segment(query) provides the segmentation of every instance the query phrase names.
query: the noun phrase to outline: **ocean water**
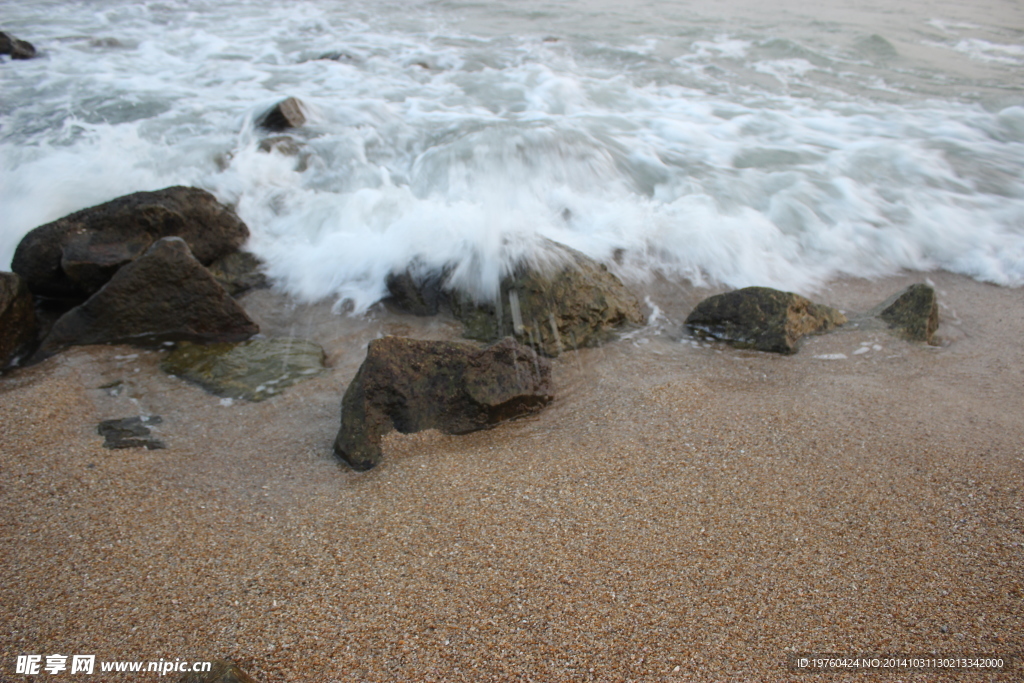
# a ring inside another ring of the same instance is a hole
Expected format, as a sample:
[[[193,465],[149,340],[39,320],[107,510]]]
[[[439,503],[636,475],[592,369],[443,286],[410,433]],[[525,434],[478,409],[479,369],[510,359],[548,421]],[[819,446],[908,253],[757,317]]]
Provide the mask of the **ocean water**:
[[[767,285],[808,293],[841,276],[880,276],[906,269],[944,269],[1005,286],[1024,285],[1024,7],[1014,0],[877,2],[725,0],[717,3],[472,0],[342,1],[201,0],[34,2],[0,1],[0,28],[37,45],[40,59],[0,63],[0,263],[4,270],[24,233],[62,215],[130,192],[183,184],[205,188],[236,208],[253,233],[249,247],[266,260],[277,287],[303,300],[334,300],[339,310],[361,313],[386,294],[386,274],[408,268],[449,270],[449,284],[483,299],[494,295],[501,277],[521,261],[544,258],[546,238],[571,246],[607,264],[626,280],[639,283],[659,274],[701,285]],[[291,133],[299,154],[259,148],[267,134],[253,125],[262,112],[288,95],[302,99],[309,122]]]

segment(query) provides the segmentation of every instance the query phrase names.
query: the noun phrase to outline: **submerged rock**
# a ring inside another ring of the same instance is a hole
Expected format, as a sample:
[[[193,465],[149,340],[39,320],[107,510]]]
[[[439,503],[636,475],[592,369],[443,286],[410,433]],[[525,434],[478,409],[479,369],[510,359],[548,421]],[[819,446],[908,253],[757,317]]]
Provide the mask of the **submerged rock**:
[[[150,344],[165,341],[223,342],[244,340],[257,333],[258,327],[205,268],[192,255],[182,238],[172,237],[159,240],[139,258],[118,271],[108,283],[84,303],[61,316],[55,323],[34,358],[40,360],[67,346],[118,342]]]
[[[415,340],[399,337],[387,337],[370,342],[366,358],[344,395],[340,430],[334,444],[334,451],[356,470],[369,470],[382,460],[381,439],[391,429],[407,433],[433,428],[449,434],[460,434],[490,427],[507,420],[538,411],[551,400],[549,362],[530,349],[509,338],[484,349],[469,343]]]
[[[105,437],[104,447],[111,449],[136,448],[144,447],[150,450],[166,448],[165,444],[160,439],[150,438],[151,432],[147,425],[161,424],[163,419],[159,416],[137,416],[127,418],[108,420],[102,422],[97,426],[97,431],[100,435]]]
[[[883,321],[901,337],[913,341],[919,341],[934,344],[934,334],[939,325],[938,304],[934,288],[921,283],[912,285],[891,297],[874,309],[871,313]]]
[[[28,352],[28,348],[36,339],[38,324],[31,295],[24,281],[15,273],[0,273],[0,370],[6,369],[20,354]]]
[[[430,316],[438,314],[441,309],[447,305],[448,295],[443,289],[443,277],[437,273],[429,273],[425,275],[416,275],[410,269],[402,273],[389,274],[386,280],[386,285],[390,295],[389,302],[402,311],[418,316]]]
[[[186,674],[179,679],[177,683],[256,683],[258,682],[232,662],[228,660],[214,660],[210,671],[201,673],[195,672]]]
[[[706,298],[686,318],[685,327],[693,336],[725,341],[736,347],[787,354],[796,353],[798,340],[806,334],[825,332],[847,322],[846,316],[834,309],[811,301],[796,294],[763,287],[750,287]]]
[[[443,287],[444,274],[416,275],[409,271],[388,277],[388,287],[394,304],[416,315],[432,315],[445,305],[465,326],[464,337],[490,343],[511,335],[552,358],[564,350],[598,345],[611,337],[616,329],[628,324],[643,324],[644,318],[637,300],[605,266],[568,247],[550,241],[548,245],[554,260],[546,267],[522,267],[501,282],[498,303],[480,303],[446,292]]]
[[[36,50],[34,46],[27,41],[21,40],[11,35],[4,32],[0,32],[0,54],[5,54],[10,55],[12,59],[24,60],[32,58],[36,56]]]
[[[206,265],[239,249],[249,237],[249,230],[231,209],[219,203],[213,195],[200,189],[177,186],[153,192],[138,192],[72,214],[32,230],[20,241],[12,260],[12,270],[25,279],[30,290],[37,295],[81,301],[100,289],[121,267],[139,257],[157,240],[171,236],[182,237],[199,263]]]
[[[288,129],[302,126],[306,121],[302,102],[294,97],[290,97],[277,104],[258,118],[256,125],[272,132],[280,132]]]
[[[161,364],[161,370],[197,384],[215,395],[257,402],[279,394],[292,385],[314,377],[325,371],[323,349],[313,342],[299,339],[271,339],[267,340],[252,340],[236,344],[216,344],[200,345],[185,343],[178,346]]]
[[[213,276],[230,295],[236,296],[249,290],[270,287],[270,282],[262,270],[263,262],[253,254],[243,251],[236,251],[210,264],[207,268]]]
[[[488,342],[510,335],[552,357],[567,349],[595,346],[609,339],[617,328],[627,324],[643,324],[644,318],[637,300],[607,267],[574,250],[552,243],[552,247],[561,258],[559,265],[549,269],[522,269],[501,283],[501,306],[467,304],[459,301],[453,307],[453,312],[466,326],[466,337]]]

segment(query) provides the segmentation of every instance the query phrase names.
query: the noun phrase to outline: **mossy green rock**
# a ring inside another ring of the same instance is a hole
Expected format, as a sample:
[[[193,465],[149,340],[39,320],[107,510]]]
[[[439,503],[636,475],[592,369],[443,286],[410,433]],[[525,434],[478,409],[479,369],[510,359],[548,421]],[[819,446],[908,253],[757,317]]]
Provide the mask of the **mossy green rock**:
[[[873,313],[899,335],[907,340],[934,343],[934,334],[939,324],[938,304],[934,288],[921,283],[913,285],[891,297],[874,309]]]
[[[699,338],[711,338],[727,342],[736,347],[787,354],[796,353],[798,339],[807,334],[825,332],[847,322],[846,316],[830,307],[814,303],[800,295],[764,287],[750,287],[706,298],[686,318],[685,326],[690,333]]]
[[[320,374],[325,370],[324,364],[325,354],[320,346],[310,341],[290,338],[286,339],[252,340],[236,344],[222,343],[203,345],[182,343],[161,363],[162,370],[190,381],[217,395],[257,402],[279,394],[292,385]]]
[[[486,342],[492,342],[510,335],[548,356],[554,357],[563,351],[598,345],[611,337],[616,329],[628,324],[641,325],[645,320],[637,300],[607,267],[568,247],[551,243],[551,251],[558,258],[549,268],[522,268],[501,282],[499,304],[483,304],[452,299],[451,306],[453,313],[465,326],[464,337]]]

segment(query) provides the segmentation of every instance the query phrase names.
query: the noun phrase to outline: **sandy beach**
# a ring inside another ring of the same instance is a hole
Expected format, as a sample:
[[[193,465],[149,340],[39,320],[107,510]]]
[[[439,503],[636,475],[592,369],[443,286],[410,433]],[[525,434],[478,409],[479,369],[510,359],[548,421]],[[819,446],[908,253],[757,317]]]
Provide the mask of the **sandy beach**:
[[[453,339],[460,328],[448,318],[418,319],[378,309],[357,320],[331,314],[328,305],[298,306],[267,290],[241,300],[268,336],[301,335],[327,349],[330,371],[263,403],[226,402],[158,369],[161,353],[122,346],[80,347],[0,379],[0,680],[77,680],[80,676],[15,675],[17,655],[94,654],[98,660],[232,659],[262,683],[352,681],[1020,681],[1024,672],[910,672],[799,674],[787,667],[794,653],[960,656],[1024,654],[1024,302],[1020,292],[945,273],[913,273],[876,281],[840,280],[812,298],[847,311],[863,311],[912,282],[933,281],[941,303],[940,347],[926,347],[855,326],[805,340],[799,353],[788,357],[693,342],[682,335],[681,322],[694,303],[717,291],[661,282],[647,285],[656,320],[604,347],[565,354],[553,362],[556,400],[536,416],[461,437],[429,432],[388,437],[383,466],[356,474],[331,453],[343,393],[365,354],[366,342],[382,333]],[[142,414],[164,418],[155,431],[167,449],[106,450],[95,430],[98,421]],[[90,680],[159,680],[145,673],[94,675]]]

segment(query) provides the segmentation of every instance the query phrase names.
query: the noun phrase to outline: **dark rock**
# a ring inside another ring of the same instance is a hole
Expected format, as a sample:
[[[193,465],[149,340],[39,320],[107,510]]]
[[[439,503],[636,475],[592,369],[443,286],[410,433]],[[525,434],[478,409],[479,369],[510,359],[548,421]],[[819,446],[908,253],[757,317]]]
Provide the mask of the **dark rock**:
[[[119,268],[137,258],[154,242],[162,237],[175,236],[185,239],[195,258],[205,265],[239,249],[249,237],[248,229],[232,210],[222,205],[209,193],[200,189],[177,186],[153,192],[138,192],[70,215],[32,230],[19,243],[12,261],[12,269],[26,280],[30,290],[37,295],[81,301],[101,288]]]
[[[258,402],[283,392],[288,387],[316,376],[325,371],[323,349],[317,344],[302,339],[273,339],[269,340],[252,340],[235,344],[211,344],[207,345],[181,344],[160,364],[162,370],[195,383],[216,395]]]
[[[23,279],[13,273],[0,273],[0,370],[6,368],[35,341],[38,329],[38,322],[36,318],[32,297]]]
[[[357,64],[361,62],[359,58],[349,53],[340,51],[333,51],[331,52],[324,53],[315,58],[318,60],[333,61],[348,64]]]
[[[207,268],[213,276],[233,297],[251,289],[266,288],[270,286],[269,280],[261,270],[263,263],[254,255],[248,252],[238,251],[230,254],[210,264]]]
[[[106,285],[84,303],[59,318],[33,359],[40,360],[67,346],[118,342],[123,343],[150,344],[166,341],[224,342],[244,340],[258,332],[258,327],[205,268],[191,254],[182,238],[170,237],[159,240],[140,257],[118,271]]]
[[[158,439],[150,438],[151,432],[148,426],[162,423],[162,419],[159,415],[146,417],[136,416],[127,418],[102,421],[97,428],[97,432],[105,438],[104,447],[110,449],[137,448],[144,447],[150,450],[161,449],[166,447],[164,443]]]
[[[178,683],[258,683],[251,677],[232,662],[227,660],[214,660],[210,671],[202,673],[188,673],[179,679]]]
[[[738,348],[748,348],[786,354],[795,354],[797,341],[806,334],[825,332],[847,322],[846,316],[832,308],[814,303],[799,295],[763,287],[749,287],[708,298],[699,303],[686,319],[685,326],[690,333],[700,338],[711,338],[727,342]]]
[[[293,96],[282,101],[266,112],[257,120],[256,125],[272,132],[279,132],[287,129],[301,127],[306,121],[302,102]]]
[[[934,344],[934,334],[939,325],[938,303],[934,289],[928,285],[919,283],[913,285],[891,297],[874,309],[871,313],[882,320],[901,337],[913,341],[919,341]]]
[[[392,429],[407,433],[433,428],[449,434],[460,434],[490,427],[500,422],[538,411],[551,400],[549,362],[530,349],[509,338],[484,349],[468,343],[416,340],[398,337],[386,337],[370,342],[366,358],[346,392],[342,404],[341,427],[334,444],[335,452],[357,470],[368,470],[381,462],[381,438]]]
[[[466,326],[465,337],[482,341],[492,341],[510,334],[520,341],[529,344],[548,356],[557,356],[562,350],[595,346],[609,339],[617,328],[629,324],[642,324],[645,320],[636,299],[607,267],[570,248],[551,243],[552,250],[561,257],[561,265],[543,270],[522,268],[501,283],[500,306],[471,304],[461,301],[454,302],[453,312]]]
[[[414,275],[411,269],[401,273],[388,275],[386,283],[390,296],[389,302],[399,309],[417,316],[430,316],[438,314],[440,310],[447,300],[447,295],[442,288],[442,275],[435,273],[430,273],[420,276]]]
[[[4,32],[0,32],[0,54],[6,54],[10,55],[12,59],[19,59],[21,60],[30,59],[36,56],[36,49],[31,43],[19,39]]]

